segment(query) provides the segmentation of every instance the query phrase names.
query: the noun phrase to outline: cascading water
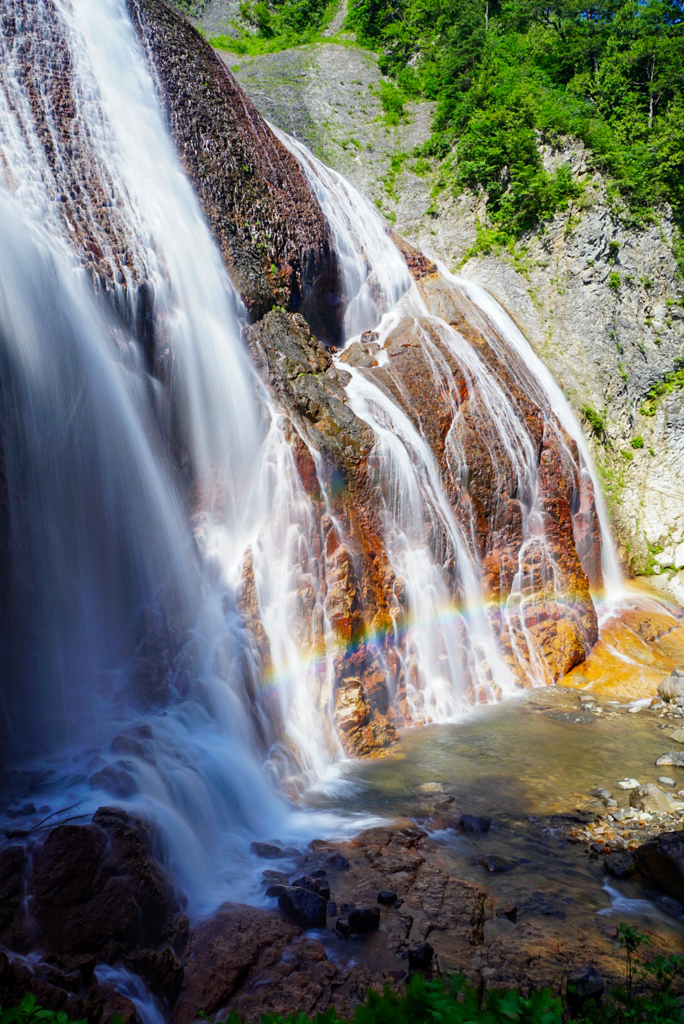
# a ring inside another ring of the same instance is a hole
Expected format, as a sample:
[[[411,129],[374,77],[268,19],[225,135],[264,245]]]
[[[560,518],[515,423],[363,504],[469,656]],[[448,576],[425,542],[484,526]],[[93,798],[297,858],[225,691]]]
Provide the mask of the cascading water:
[[[340,645],[326,608],[325,538],[344,531],[331,492],[321,496],[327,525],[301,480],[293,453],[294,425],[273,403],[252,371],[241,343],[242,311],[164,125],[153,78],[121,0],[39,0],[27,10],[22,0],[11,0],[14,30],[0,34],[0,323],[4,463],[11,520],[10,584],[0,655],[7,669],[2,709],[7,734],[32,738],[33,765],[57,748],[52,805],[89,813],[107,794],[156,818],[169,842],[171,862],[196,911],[214,905],[230,890],[250,836],[290,835],[318,827],[292,818],[261,765],[278,778],[296,775],[301,789],[343,753],[333,719]],[[400,666],[409,720],[454,718],[470,700],[489,700],[522,680],[549,681],[549,672],[531,623],[539,593],[572,612],[550,545],[535,442],[507,386],[478,349],[430,305],[374,208],[298,144],[276,132],[298,158],[326,216],[345,279],[345,336],[371,347],[378,375],[339,356],[349,408],[375,436],[369,467],[392,583],[391,634],[379,656]],[[523,538],[503,601],[487,599],[476,516],[465,498],[469,453],[459,427],[466,398],[494,467],[492,488],[515,496]],[[467,290],[481,334],[504,361],[517,352],[514,370],[543,410],[544,430],[582,440],[572,416],[522,338],[469,285],[448,281],[463,302]],[[452,419],[440,463],[392,365],[391,338],[409,330],[426,366],[426,380]],[[108,280],[97,300],[83,268],[92,255]],[[560,438],[562,470],[582,489],[576,464]],[[304,437],[296,437],[318,469],[324,459]]]
[[[11,577],[2,642],[5,728],[21,752],[26,733],[58,747],[71,740],[54,786],[54,803],[88,813],[106,793],[155,817],[168,839],[171,861],[194,907],[215,904],[250,835],[288,833],[287,810],[259,768],[269,741],[253,692],[259,684],[251,642],[235,603],[245,548],[256,542],[273,507],[283,510],[270,535],[286,563],[295,520],[291,503],[281,501],[287,486],[286,446],[263,394],[270,430],[258,413],[254,378],[240,340],[239,306],[164,126],[154,86],[122,0],[34,5],[31,14],[32,65],[45,73],[44,89],[35,92],[27,79],[20,5],[14,34],[0,35],[0,228],[3,433],[11,526]],[[71,250],[72,234],[81,241],[88,231],[86,246],[110,265],[110,316],[97,309]],[[138,326],[136,284],[142,279],[151,308],[166,390],[149,374],[130,328]],[[66,135],[54,93],[66,87],[76,108],[72,131]],[[66,82],[46,59],[51,47],[69,66]],[[316,743],[311,721],[301,727],[302,747]],[[187,504],[194,504],[194,546],[185,522]],[[140,719],[139,697],[161,708]],[[65,768],[75,751],[86,749],[75,770]],[[297,693],[285,695],[284,704],[297,704]],[[72,181],[77,154],[80,183]],[[82,782],[84,769],[91,777],[91,789]]]
[[[474,516],[457,516],[447,494],[445,480],[421,428],[397,400],[405,386],[388,368],[384,380],[340,357],[351,379],[346,388],[351,407],[373,430],[376,440],[373,463],[388,555],[407,595],[408,624],[401,653],[413,662],[407,675],[421,686],[406,685],[411,716],[443,721],[462,711],[466,687],[481,700],[511,690],[516,679],[536,683],[553,681],[541,645],[527,627],[541,592],[550,592],[557,607],[570,609],[573,599],[557,570],[546,527],[546,515],[540,498],[539,449],[505,383],[500,382],[469,342],[440,315],[434,315],[408,273],[406,264],[374,208],[338,175],[321,165],[300,145],[279,132],[279,137],[301,161],[331,225],[344,270],[349,313],[344,321],[348,340],[370,329],[375,365],[388,367],[387,338],[407,323],[422,347],[435,394],[451,406],[452,426],[446,439],[445,469],[452,491],[469,473],[468,456],[458,431],[461,400],[454,376],[454,365],[465,378],[470,407],[495,461],[495,489],[510,487],[507,476],[514,475],[513,490],[523,514],[522,541],[508,591],[497,618],[486,614],[483,570],[477,550]],[[516,385],[533,396],[544,413],[546,428],[553,430],[556,419],[580,449],[579,471],[562,437],[559,444],[567,473],[578,475],[575,491],[579,494],[592,487],[590,462],[580,428],[555,382],[497,304],[483,292],[441,270],[442,277],[468,307],[468,321],[477,326],[498,359],[509,367]],[[616,557],[599,497],[603,568],[605,583],[613,590],[619,580]],[[497,636],[503,630],[510,640],[511,657],[502,659]]]

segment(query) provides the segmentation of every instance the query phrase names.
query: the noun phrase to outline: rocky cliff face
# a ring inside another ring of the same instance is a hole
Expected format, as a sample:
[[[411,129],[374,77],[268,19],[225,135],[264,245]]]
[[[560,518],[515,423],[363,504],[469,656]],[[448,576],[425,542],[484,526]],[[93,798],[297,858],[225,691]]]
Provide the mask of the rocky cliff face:
[[[587,656],[598,632],[589,587],[600,585],[599,537],[591,485],[573,441],[566,435],[522,361],[490,324],[485,326],[464,294],[439,274],[435,265],[398,239],[428,312],[405,310],[382,344],[367,334],[336,362],[329,344],[339,335],[342,281],[327,222],[293,155],[278,142],[231,74],[195,29],[165,0],[128,0],[128,7],[156,74],[174,143],[254,323],[246,332],[253,358],[272,399],[293,468],[300,545],[288,552],[289,631],[307,668],[307,685],[330,748],[365,755],[393,743],[398,725],[430,719],[429,676],[441,673],[472,702],[500,696],[495,670],[464,624],[462,608],[475,598],[465,590],[455,536],[460,529],[467,558],[482,585],[489,642],[519,685],[529,685],[528,664],[536,664],[536,677],[554,681]],[[69,240],[103,289],[124,305],[129,291],[138,290],[132,308],[149,369],[160,375],[153,292],[146,278],[145,245],[125,218],[126,205],[102,160],[96,166],[77,112],[83,100],[62,26],[53,7],[15,0],[1,27],[10,67],[30,77],[32,116],[55,191],[55,216],[65,221]],[[454,614],[453,638],[436,643],[435,663],[426,668],[411,634],[412,602],[389,539],[403,508],[387,513],[377,438],[370,425],[353,411],[347,388],[354,373],[388,397],[430,450],[456,530],[428,511],[411,542],[430,553],[442,600]],[[269,637],[259,605],[257,553],[246,551],[236,599],[263,677],[274,667]],[[257,729],[265,752],[275,736],[288,748],[282,709],[250,683],[248,702],[261,706],[270,726]],[[144,639],[155,631],[147,628],[141,642],[152,690],[162,693],[168,646]],[[52,126],[62,134],[55,159]],[[511,421],[502,427],[499,417],[504,406]],[[530,516],[544,527],[524,526]]]
[[[405,118],[395,127],[385,126],[377,94],[381,76],[371,55],[330,43],[256,58],[241,63],[232,53],[223,55],[262,113],[306,143],[381,206],[399,232],[424,252],[486,288],[502,304],[555,375],[582,422],[600,473],[623,563],[629,570],[654,574],[654,583],[684,602],[684,529],[681,500],[684,489],[684,391],[671,382],[684,350],[684,316],[681,275],[674,252],[681,243],[668,209],[662,209],[656,222],[635,226],[600,175],[589,171],[589,153],[576,141],[542,149],[548,170],[565,161],[585,187],[583,197],[539,232],[523,240],[519,258],[513,260],[504,252],[466,258],[477,239],[477,221],[485,222],[486,212],[482,198],[467,194],[453,197],[448,188],[431,194],[437,178],[429,162],[411,160],[411,148],[428,140],[432,110],[430,104],[407,104]],[[598,413],[592,426],[585,409]]]
[[[526,369],[502,340],[487,338],[467,319],[474,315],[465,296],[448,283],[428,261],[410,259],[428,308],[454,327],[496,374],[533,442],[540,483],[539,506],[547,526],[544,549],[529,549],[522,527],[532,499],[521,490],[518,468],[501,442],[491,407],[429,319],[423,323],[408,315],[390,333],[381,350],[372,333],[353,344],[336,364],[301,317],[273,311],[248,330],[250,350],[264,381],[286,418],[281,429],[289,439],[300,482],[312,509],[305,529],[308,557],[295,559],[292,575],[293,633],[299,637],[301,655],[309,664],[309,685],[322,720],[335,727],[347,754],[375,754],[395,740],[395,727],[430,718],[430,704],[422,700],[426,680],[408,629],[411,614],[405,582],[392,564],[378,483],[374,432],[351,409],[345,387],[350,378],[346,365],[380,385],[419,429],[437,461],[454,516],[473,543],[472,557],[482,564],[486,603],[491,602],[489,618],[503,660],[520,685],[530,685],[525,664],[541,657],[550,680],[558,678],[584,659],[599,635],[589,587],[601,585],[600,536],[590,479],[581,469],[577,448],[530,385]],[[478,655],[462,624],[453,623],[459,637],[463,689],[471,702],[496,698],[501,693],[490,672],[488,685],[479,683]],[[435,523],[416,543],[427,543],[444,564],[450,598],[456,607],[465,600],[450,539]],[[523,574],[523,614],[514,616],[505,611],[519,573]],[[257,606],[250,609],[250,628],[263,655],[264,632]],[[332,680],[315,652],[332,643],[334,670]],[[442,362],[444,378],[435,380],[435,364]],[[434,407],[435,390],[444,392],[441,405]]]
[[[193,181],[204,213],[221,247],[226,265],[252,316],[259,317],[275,304],[304,313],[322,338],[334,343],[339,337],[340,280],[326,222],[293,156],[277,141],[244,92],[207,43],[167,0],[127,0],[128,7],[155,67],[174,142],[186,170]]]

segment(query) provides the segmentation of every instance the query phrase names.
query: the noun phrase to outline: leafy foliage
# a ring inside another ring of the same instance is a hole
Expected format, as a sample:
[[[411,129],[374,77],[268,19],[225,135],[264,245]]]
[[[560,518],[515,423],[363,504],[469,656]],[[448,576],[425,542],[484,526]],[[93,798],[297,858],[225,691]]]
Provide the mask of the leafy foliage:
[[[61,1012],[43,1009],[37,1003],[34,996],[28,992],[24,997],[20,1005],[4,1011],[0,1008],[0,1024],[68,1024],[68,1014]],[[84,1020],[72,1024],[87,1024]]]
[[[212,45],[241,54],[245,53],[252,54],[271,52],[315,41],[336,7],[336,0],[244,0],[240,5],[241,18],[250,26],[251,31],[244,31],[236,38],[225,36],[213,37],[210,41]]]
[[[385,0],[352,0],[347,23],[361,43],[378,50],[380,66],[409,95],[420,94],[437,102],[434,133],[428,147],[431,154],[452,159],[452,182],[455,187],[481,187],[489,194],[488,214],[515,237],[577,196],[577,187],[567,166],[548,176],[541,167],[538,142],[570,135],[583,139],[592,152],[594,165],[608,175],[637,220],[646,218],[658,202],[670,201],[680,222],[684,217],[684,23],[681,0]]]

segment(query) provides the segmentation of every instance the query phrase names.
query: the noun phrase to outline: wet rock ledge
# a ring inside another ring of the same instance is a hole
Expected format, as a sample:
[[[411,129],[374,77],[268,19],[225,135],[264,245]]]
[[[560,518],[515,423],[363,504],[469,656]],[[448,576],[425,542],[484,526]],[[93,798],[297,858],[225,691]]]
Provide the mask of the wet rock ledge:
[[[246,1021],[258,1021],[263,1013],[314,1015],[333,1007],[346,1018],[364,998],[367,986],[401,988],[413,969],[435,977],[462,971],[479,986],[520,986],[527,991],[546,986],[563,995],[572,970],[594,968],[608,985],[619,982],[624,966],[614,927],[579,928],[526,907],[498,902],[485,887],[455,878],[429,834],[411,822],[369,829],[345,845],[316,840],[304,850],[283,850],[274,842],[253,844],[253,853],[263,859],[265,900],[273,909],[227,903],[191,929],[183,910],[184,900],[167,878],[158,836],[150,825],[116,808],[100,808],[90,825],[61,825],[29,850],[13,845],[0,854],[0,972],[0,1005],[13,1005],[31,990],[42,1005],[94,1023],[120,1012],[126,1024],[139,1022],[135,1006],[95,973],[106,964],[138,976],[161,1003],[172,1024],[192,1024],[202,1012],[222,1018],[234,1008]],[[481,820],[463,814],[452,827],[478,831]],[[654,935],[652,953],[665,952],[674,942]],[[42,949],[42,960],[29,963],[19,955],[31,948]],[[682,849],[682,833],[659,843]]]

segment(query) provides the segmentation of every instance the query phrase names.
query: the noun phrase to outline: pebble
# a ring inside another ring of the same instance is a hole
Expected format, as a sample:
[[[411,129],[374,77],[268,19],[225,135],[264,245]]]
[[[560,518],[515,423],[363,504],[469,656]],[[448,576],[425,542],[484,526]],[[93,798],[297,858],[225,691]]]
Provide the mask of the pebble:
[[[684,744],[684,729],[679,729],[670,735],[670,739],[675,742]]]
[[[668,786],[675,786],[675,780],[667,776],[660,776],[657,781],[661,784]]]
[[[617,783],[618,787],[619,788],[626,791],[636,789],[640,784],[637,779],[625,779]]]

